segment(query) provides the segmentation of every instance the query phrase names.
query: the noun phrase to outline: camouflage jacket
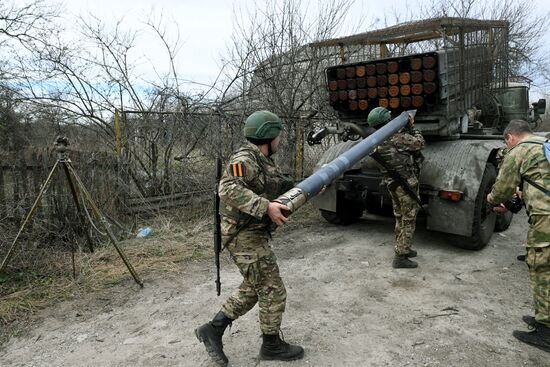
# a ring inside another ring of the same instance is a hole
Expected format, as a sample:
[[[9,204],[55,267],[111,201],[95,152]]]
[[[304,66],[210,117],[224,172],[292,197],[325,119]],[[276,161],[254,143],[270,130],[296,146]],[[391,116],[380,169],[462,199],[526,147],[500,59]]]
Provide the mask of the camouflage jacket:
[[[379,153],[385,161],[391,165],[412,187],[418,185],[418,179],[423,159],[421,151],[425,146],[425,141],[419,130],[412,128],[404,128],[376,148],[375,152]],[[388,175],[386,170],[380,166],[381,172],[383,173],[385,182],[388,186],[392,185],[394,180]]]
[[[226,236],[232,234],[241,226],[246,225],[246,230],[257,232],[261,235],[269,235],[271,221],[267,214],[268,203],[294,186],[293,179],[289,176],[284,174],[271,158],[264,156],[256,145],[247,143],[232,155],[220,181],[219,187],[220,203],[220,211],[222,218],[222,234]]]
[[[520,187],[523,193],[522,197],[529,215],[550,215],[550,196],[546,195],[538,189],[524,180],[525,177],[540,185],[550,191],[550,164],[546,159],[543,148],[540,144],[530,144],[529,141],[538,141],[543,142],[547,139],[535,135],[531,135],[521,140],[519,144],[509,150],[502,161],[499,173],[495,183],[487,199],[491,203],[495,205],[509,200],[516,193],[516,187]]]

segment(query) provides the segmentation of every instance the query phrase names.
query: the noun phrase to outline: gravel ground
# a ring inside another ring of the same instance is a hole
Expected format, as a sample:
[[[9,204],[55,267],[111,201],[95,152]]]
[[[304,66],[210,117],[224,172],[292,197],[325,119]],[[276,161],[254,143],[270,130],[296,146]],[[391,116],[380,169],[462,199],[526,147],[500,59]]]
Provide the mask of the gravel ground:
[[[289,225],[275,233],[273,243],[288,292],[288,301],[282,329],[286,340],[304,346],[306,353],[303,360],[291,362],[264,362],[257,359],[261,341],[256,308],[235,322],[224,338],[225,348],[231,366],[391,366],[550,366],[550,355],[516,341],[512,336],[513,329],[526,329],[521,320],[521,315],[533,313],[526,265],[516,260],[526,233],[526,217],[523,213],[515,217],[510,228],[502,233],[495,233],[489,245],[483,251],[475,252],[454,248],[448,236],[426,231],[421,217],[415,240],[420,268],[411,270],[391,268],[393,233],[393,219],[366,215],[356,224],[346,227],[327,224],[308,206],[311,215],[292,219]],[[36,317],[28,333],[11,339],[0,351],[0,366],[212,366],[202,345],[194,338],[193,329],[211,318],[218,311],[223,300],[240,282],[238,270],[225,258],[222,270],[222,297],[215,297],[214,268],[209,260],[183,264],[181,274],[150,274],[145,277],[145,287],[141,289],[131,282],[41,311]]]

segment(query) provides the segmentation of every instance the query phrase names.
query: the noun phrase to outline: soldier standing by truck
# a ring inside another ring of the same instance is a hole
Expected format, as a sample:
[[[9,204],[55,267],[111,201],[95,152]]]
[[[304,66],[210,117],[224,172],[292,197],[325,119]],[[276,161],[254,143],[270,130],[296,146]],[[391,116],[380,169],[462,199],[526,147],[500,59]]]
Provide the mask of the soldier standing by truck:
[[[425,146],[425,141],[419,130],[414,129],[414,119],[410,117],[409,122],[404,128],[382,144],[375,151],[375,160],[386,162],[380,167],[384,177],[384,181],[392,199],[393,210],[396,222],[395,227],[395,235],[396,239],[395,254],[392,264],[393,268],[416,268],[418,263],[409,259],[418,255],[412,248],[412,238],[414,234],[418,209],[419,179],[420,170],[423,159],[421,151]],[[376,107],[368,115],[367,122],[372,127],[379,127],[391,120],[391,112],[384,107]]]
[[[219,184],[220,207],[222,238],[228,249],[243,278],[241,285],[224,303],[212,321],[197,328],[195,333],[199,341],[203,342],[209,355],[219,366],[226,366],[229,362],[223,351],[222,337],[225,330],[234,320],[245,314],[258,303],[260,326],[264,338],[260,351],[260,358],[266,360],[293,360],[303,358],[304,351],[302,347],[289,344],[280,338],[279,333],[286,302],[286,289],[280,276],[276,258],[268,242],[274,225],[282,225],[288,220],[281,211],[289,209],[284,204],[272,201],[293,187],[293,179],[283,174],[271,157],[278,150],[282,125],[281,119],[276,115],[267,111],[257,111],[250,115],[245,122],[244,133],[248,143],[233,154]]]
[[[534,346],[550,353],[550,161],[550,154],[545,154],[547,139],[532,134],[529,124],[523,120],[512,120],[507,126],[503,133],[504,139],[509,151],[505,156],[495,183],[487,197],[487,201],[495,206],[494,211],[501,212],[506,210],[502,204],[512,198],[516,192],[516,188],[520,187],[529,218],[529,227],[526,244],[527,252],[526,262],[529,268],[529,272],[534,298],[535,317],[524,315],[523,320],[534,330],[530,332],[520,331],[514,331],[513,336],[523,342]]]

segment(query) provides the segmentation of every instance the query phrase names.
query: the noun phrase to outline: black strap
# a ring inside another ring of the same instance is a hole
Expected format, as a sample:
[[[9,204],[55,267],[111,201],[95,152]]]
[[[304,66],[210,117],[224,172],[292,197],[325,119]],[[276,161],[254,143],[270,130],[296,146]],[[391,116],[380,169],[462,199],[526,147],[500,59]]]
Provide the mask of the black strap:
[[[247,220],[247,221],[237,228],[235,232],[230,235],[228,239],[224,242],[220,251],[221,252],[230,244],[233,239],[235,239],[240,232],[251,224],[254,218],[255,217],[250,216]]]
[[[522,181],[526,181],[527,182],[534,187],[541,191],[546,195],[550,196],[550,191],[546,189],[541,185],[537,183],[526,177],[522,177]],[[518,144],[530,144],[545,145],[543,144],[549,142],[550,139],[546,139],[545,142],[535,141],[525,141]],[[521,183],[521,186],[523,186],[523,183]]]
[[[374,152],[369,155],[384,168],[385,168],[389,175],[391,177],[397,182],[410,197],[416,201],[422,211],[428,215],[430,214],[423,206],[421,199],[417,196],[416,192],[412,188],[406,181],[402,175],[388,162],[377,152]]]
[[[550,196],[550,191],[547,190],[542,186],[538,184],[530,179],[526,177],[523,177],[522,179],[527,182],[534,187],[541,191],[546,195]]]

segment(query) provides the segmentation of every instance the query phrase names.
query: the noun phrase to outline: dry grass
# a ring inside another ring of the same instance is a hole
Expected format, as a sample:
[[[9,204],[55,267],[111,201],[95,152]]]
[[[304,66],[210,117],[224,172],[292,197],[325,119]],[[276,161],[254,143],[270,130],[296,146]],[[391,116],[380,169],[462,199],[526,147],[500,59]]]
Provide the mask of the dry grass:
[[[39,248],[36,242],[21,244],[18,252],[4,273],[0,274],[0,345],[14,335],[21,333],[32,315],[37,311],[61,301],[72,299],[133,279],[115,249],[110,243],[106,243],[96,249],[95,253],[77,252],[75,258],[77,277],[73,278],[72,254],[65,250],[61,251],[51,248]],[[202,217],[187,218],[181,213],[171,213],[146,222],[152,229],[151,235],[143,239],[135,238],[123,241],[120,245],[132,265],[140,276],[153,272],[177,272],[182,270],[185,262],[190,260],[213,257],[211,225],[208,218]]]
[[[66,250],[61,251],[52,247],[40,248],[38,242],[22,244],[6,272],[0,275],[0,346],[10,338],[25,331],[33,314],[39,310],[65,300],[73,299],[108,288],[126,281],[134,281],[115,249],[109,242],[96,249],[94,253],[82,252],[76,253],[75,258],[77,277],[73,279],[71,253]],[[149,219],[140,223],[152,227],[151,235],[143,239],[133,238],[121,242],[121,247],[140,277],[144,278],[147,273],[176,273],[183,270],[187,261],[212,258],[212,226],[208,209],[194,210],[194,216],[190,217],[188,211],[159,216],[153,220]],[[276,233],[286,232],[305,225],[317,223],[322,220],[317,211],[309,205],[293,215],[290,222]]]

